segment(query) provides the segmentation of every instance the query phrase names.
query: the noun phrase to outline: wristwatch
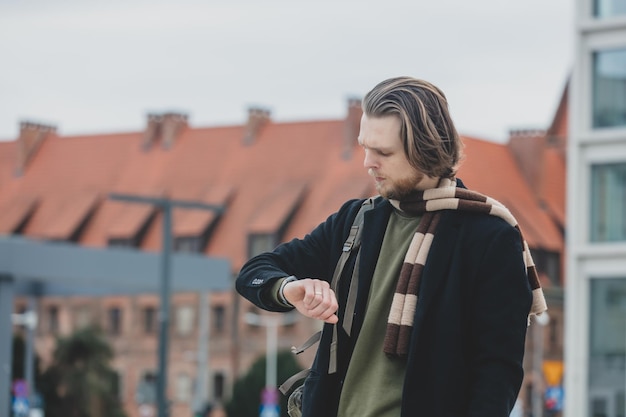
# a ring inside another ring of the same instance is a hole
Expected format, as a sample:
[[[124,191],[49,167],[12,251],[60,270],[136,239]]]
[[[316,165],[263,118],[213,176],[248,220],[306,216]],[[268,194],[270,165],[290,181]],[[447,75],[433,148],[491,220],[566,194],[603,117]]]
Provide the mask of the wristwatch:
[[[291,276],[284,278],[279,288],[278,294],[278,298],[280,302],[286,306],[291,307],[295,307],[285,298],[284,293],[284,287],[285,287],[287,283],[298,280],[295,276]]]

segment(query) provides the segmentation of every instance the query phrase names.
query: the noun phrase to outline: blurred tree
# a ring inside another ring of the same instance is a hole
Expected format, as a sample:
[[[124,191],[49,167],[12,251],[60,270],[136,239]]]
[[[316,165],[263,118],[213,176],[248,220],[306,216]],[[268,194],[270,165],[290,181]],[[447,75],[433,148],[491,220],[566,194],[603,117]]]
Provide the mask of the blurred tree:
[[[44,410],[46,417],[125,417],[119,395],[119,386],[118,375],[110,366],[110,362],[113,357],[113,351],[99,329],[87,327],[76,331],[67,337],[58,339],[53,358],[53,363],[42,375],[41,391],[44,399]]]
[[[265,384],[266,357],[264,355],[255,361],[247,373],[235,381],[232,397],[225,405],[225,410],[228,417],[258,417],[261,405],[261,394]],[[277,354],[277,380],[279,384],[298,372],[303,369],[296,360],[294,354],[289,351],[282,351]],[[287,413],[287,398],[279,393],[280,403],[281,417],[289,417]]]

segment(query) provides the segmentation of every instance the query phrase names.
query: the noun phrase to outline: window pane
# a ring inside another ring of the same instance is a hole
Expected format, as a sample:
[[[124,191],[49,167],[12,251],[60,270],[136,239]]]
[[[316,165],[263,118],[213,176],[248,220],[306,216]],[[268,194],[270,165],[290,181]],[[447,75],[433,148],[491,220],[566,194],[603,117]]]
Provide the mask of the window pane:
[[[214,389],[214,398],[217,400],[221,400],[224,396],[225,376],[224,374],[220,372],[216,372],[214,376],[214,383],[213,381]]]
[[[594,16],[600,18],[616,16],[626,14],[626,0],[595,0],[594,5]]]
[[[224,330],[225,326],[225,307],[220,305],[213,308],[214,324],[215,330],[217,333],[221,333]]]
[[[626,126],[626,49],[621,49],[607,50],[594,53],[593,64],[593,127],[597,128]]]
[[[87,327],[91,325],[93,321],[93,317],[91,309],[89,305],[82,305],[74,307],[74,311],[73,316],[75,324],[75,328],[79,329]]]
[[[249,237],[249,252],[250,257],[255,256],[264,252],[272,251],[276,247],[277,243],[277,239],[276,235],[272,234],[250,234]]]
[[[176,400],[180,402],[186,402],[190,401],[191,397],[192,384],[190,376],[184,373],[181,373],[177,375],[175,388],[175,392]]]
[[[156,327],[156,308],[152,306],[148,306],[143,309],[143,317],[144,331],[146,334],[150,334],[155,333]]]
[[[145,371],[142,376],[136,388],[135,397],[135,401],[139,404],[152,404],[156,403],[156,395],[157,373],[154,371]]]
[[[111,335],[121,335],[122,315],[122,310],[118,307],[113,307],[108,310],[108,330]]]
[[[175,251],[179,252],[188,253],[197,253],[201,252],[201,242],[199,238],[195,237],[187,237],[183,238],[179,238],[175,239],[174,246]]]
[[[589,341],[590,345],[589,370],[590,415],[612,417],[623,416],[623,401],[626,385],[626,278],[618,279],[592,279],[590,295],[590,316]]]
[[[48,331],[52,333],[57,333],[59,330],[59,310],[57,306],[49,306],[48,309]]]
[[[591,242],[622,241],[626,240],[626,162],[613,164],[593,165],[591,171]]]
[[[184,336],[188,335],[192,332],[194,323],[194,310],[192,306],[184,305],[178,307],[176,311],[176,325],[177,331],[179,335]]]

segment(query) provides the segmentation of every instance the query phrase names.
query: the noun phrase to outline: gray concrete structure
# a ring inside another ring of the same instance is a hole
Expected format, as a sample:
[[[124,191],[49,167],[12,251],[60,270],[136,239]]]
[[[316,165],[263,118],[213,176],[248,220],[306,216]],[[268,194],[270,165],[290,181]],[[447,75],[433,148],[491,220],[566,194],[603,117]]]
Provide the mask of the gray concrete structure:
[[[0,236],[0,341],[0,395],[0,405],[8,404],[10,399],[12,332],[11,316],[14,295],[90,295],[158,293],[161,285],[162,267],[162,254],[145,252],[132,249],[104,248],[89,248],[68,243],[36,241],[13,236]],[[207,292],[229,290],[232,286],[230,262],[226,259],[217,259],[199,255],[181,254],[171,254],[171,292]],[[0,417],[5,417],[9,408],[1,406]]]

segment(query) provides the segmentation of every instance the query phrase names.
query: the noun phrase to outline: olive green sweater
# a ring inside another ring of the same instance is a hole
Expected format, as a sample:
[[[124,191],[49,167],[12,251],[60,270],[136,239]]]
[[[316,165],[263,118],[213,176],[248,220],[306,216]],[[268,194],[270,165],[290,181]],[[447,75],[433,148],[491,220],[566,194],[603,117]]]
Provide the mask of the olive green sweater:
[[[365,316],[347,372],[340,399],[338,417],[396,417],[400,416],[402,390],[405,372],[405,360],[390,359],[383,352],[383,342],[386,330],[388,316],[401,266],[420,219],[420,217],[407,217],[394,210],[390,217],[371,284]]]

